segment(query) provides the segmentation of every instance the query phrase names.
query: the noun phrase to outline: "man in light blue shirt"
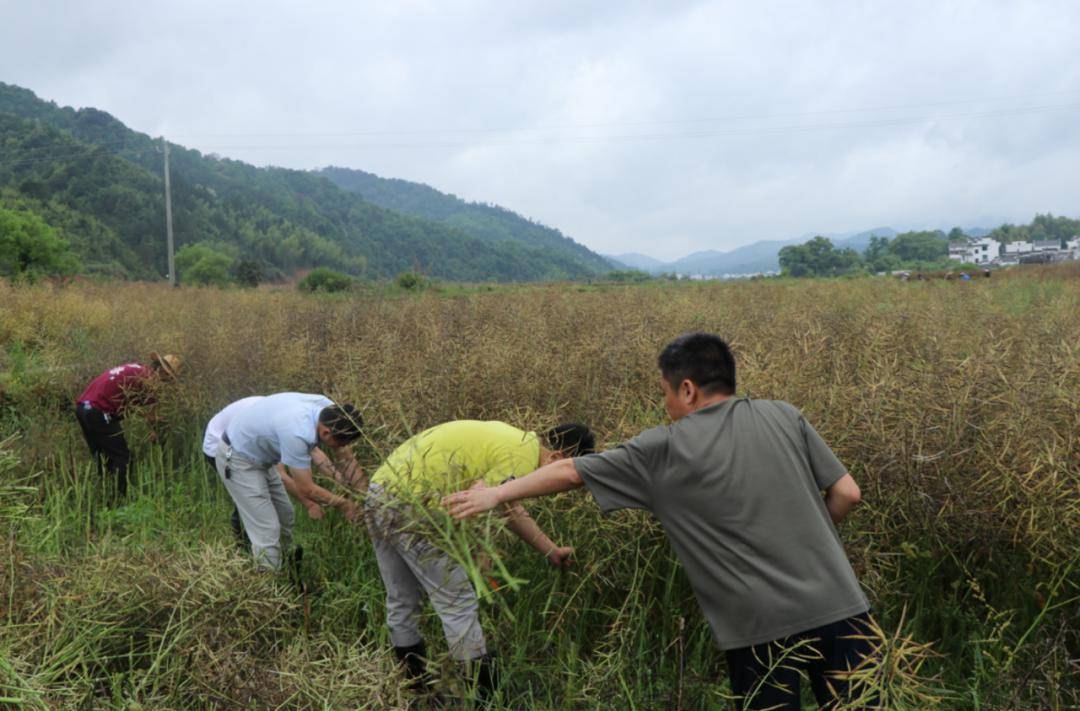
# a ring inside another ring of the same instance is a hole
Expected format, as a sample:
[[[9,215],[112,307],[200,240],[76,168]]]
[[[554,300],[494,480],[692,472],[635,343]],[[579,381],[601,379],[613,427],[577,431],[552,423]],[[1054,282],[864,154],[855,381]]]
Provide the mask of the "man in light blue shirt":
[[[350,487],[361,475],[350,446],[359,436],[362,422],[359,412],[351,405],[336,405],[326,396],[300,393],[279,393],[259,400],[235,415],[223,435],[215,457],[216,467],[239,512],[256,560],[261,567],[278,570],[282,560],[282,544],[290,544],[294,517],[292,504],[274,464],[280,462],[288,468],[299,496],[321,505],[340,509],[351,522],[359,516],[356,504],[315,484],[312,474],[313,451],[318,447],[327,449],[337,466],[325,457],[315,456],[316,465],[324,475]]]

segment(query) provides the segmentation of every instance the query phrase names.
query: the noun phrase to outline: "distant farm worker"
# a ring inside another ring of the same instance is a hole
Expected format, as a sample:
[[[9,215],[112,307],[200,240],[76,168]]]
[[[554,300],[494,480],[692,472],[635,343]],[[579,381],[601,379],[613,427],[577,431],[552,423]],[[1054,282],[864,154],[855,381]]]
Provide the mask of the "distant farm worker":
[[[808,675],[818,703],[831,708],[838,698],[848,700],[853,690],[843,674],[873,653],[866,635],[869,607],[834,528],[860,499],[859,487],[830,449],[797,409],[785,402],[736,398],[735,360],[727,344],[714,334],[690,333],[673,340],[659,355],[660,384],[672,424],[652,428],[616,448],[598,454],[554,462],[526,476],[492,487],[470,489],[443,499],[454,517],[465,518],[520,500],[586,486],[604,512],[631,507],[648,510],[659,519],[687,574],[719,648],[725,651],[732,689],[749,709],[798,709],[800,670]],[[796,644],[804,647],[784,657]]]
[[[206,461],[216,474],[216,465],[215,458],[218,446],[224,433],[235,415],[255,403],[263,400],[264,396],[251,396],[233,402],[216,414],[209,422],[205,430],[202,448]],[[275,467],[287,492],[302,503],[311,518],[320,519],[323,515],[323,508],[317,503],[300,495],[296,488],[295,483],[285,467],[279,463]],[[231,520],[232,529],[238,545],[243,549],[250,546],[240,518],[239,509],[234,505]],[[332,466],[320,450],[316,448],[311,451],[312,460],[317,467]]]
[[[158,419],[152,407],[157,403],[155,391],[160,383],[176,380],[182,363],[176,355],[151,353],[149,366],[138,363],[129,363],[109,369],[94,379],[76,400],[75,413],[85,439],[95,460],[99,475],[103,475],[103,467],[115,481],[114,500],[126,498],[131,466],[131,455],[123,432],[122,421],[131,411],[141,407],[144,415],[152,425]],[[156,433],[151,429],[151,437],[156,439]]]
[[[253,555],[260,567],[276,570],[281,568],[283,551],[291,544],[294,513],[284,482],[276,466],[279,462],[287,468],[295,493],[302,501],[338,508],[352,522],[358,517],[358,506],[347,498],[331,493],[314,482],[312,471],[313,460],[324,475],[346,486],[362,477],[350,446],[361,434],[362,418],[352,405],[338,405],[323,395],[286,392],[265,397],[236,412],[223,433],[215,457],[216,468],[238,511],[243,526],[251,543]],[[336,465],[328,458],[312,454],[316,447],[327,448]]]
[[[487,648],[478,615],[478,596],[464,568],[423,531],[424,510],[450,492],[472,485],[495,485],[559,460],[593,452],[595,439],[587,427],[577,424],[562,424],[545,432],[542,438],[502,422],[464,420],[448,422],[421,432],[400,445],[373,474],[366,502],[366,512],[378,567],[387,592],[386,612],[391,641],[415,691],[423,691],[428,682],[424,666],[426,647],[420,632],[421,593],[426,593],[440,619],[452,659],[466,662],[470,674],[475,674],[478,699],[491,701],[498,683],[492,655]],[[556,546],[519,504],[504,507],[508,528],[558,568],[568,566],[573,548]]]

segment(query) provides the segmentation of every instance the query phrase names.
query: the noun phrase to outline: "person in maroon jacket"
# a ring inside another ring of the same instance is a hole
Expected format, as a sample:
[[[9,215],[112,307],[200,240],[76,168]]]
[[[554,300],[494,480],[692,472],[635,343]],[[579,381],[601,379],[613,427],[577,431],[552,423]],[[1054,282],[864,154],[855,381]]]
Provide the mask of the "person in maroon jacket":
[[[163,380],[174,380],[179,374],[180,360],[176,355],[151,353],[149,366],[136,363],[129,363],[112,368],[95,378],[76,400],[75,413],[85,439],[95,460],[99,475],[104,476],[103,469],[116,479],[116,497],[121,500],[126,496],[131,457],[122,428],[122,420],[132,405],[150,406],[154,404],[154,385]]]

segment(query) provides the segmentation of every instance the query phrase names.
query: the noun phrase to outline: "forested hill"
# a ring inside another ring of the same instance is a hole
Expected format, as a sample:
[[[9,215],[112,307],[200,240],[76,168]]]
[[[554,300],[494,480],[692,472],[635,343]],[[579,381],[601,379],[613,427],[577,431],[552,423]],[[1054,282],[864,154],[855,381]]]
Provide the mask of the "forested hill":
[[[443,193],[427,185],[399,179],[389,179],[359,170],[331,166],[316,172],[346,190],[361,195],[364,199],[381,207],[417,217],[433,220],[458,228],[470,235],[488,242],[517,242],[528,245],[539,246],[581,261],[600,271],[612,269],[612,265],[608,260],[564,235],[560,231],[532,221],[516,213],[499,206],[465,201],[451,194]]]
[[[411,269],[448,280],[547,280],[586,277],[603,268],[588,250],[583,257],[523,234],[514,241],[475,236],[452,224],[385,209],[310,172],[277,168],[261,168],[170,144],[174,228],[177,249],[191,244],[239,260],[256,261],[269,276],[283,276],[303,267],[324,266],[372,277],[390,276]],[[130,129],[107,113],[91,108],[76,110],[39,99],[31,91],[0,82],[0,209],[35,213],[72,246],[85,271],[137,278],[160,278],[166,271],[161,143]]]

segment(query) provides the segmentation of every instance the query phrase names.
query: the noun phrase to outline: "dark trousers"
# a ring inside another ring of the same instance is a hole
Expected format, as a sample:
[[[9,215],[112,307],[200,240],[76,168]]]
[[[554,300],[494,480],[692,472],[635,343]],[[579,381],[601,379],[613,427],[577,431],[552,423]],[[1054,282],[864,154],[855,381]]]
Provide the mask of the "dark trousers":
[[[733,692],[742,698],[743,709],[770,709],[797,711],[801,708],[799,698],[800,673],[807,675],[814,695],[821,709],[833,709],[839,703],[852,700],[851,685],[842,673],[856,667],[874,653],[874,646],[868,635],[868,613],[861,614],[772,642],[726,651],[726,657]],[[871,702],[863,707],[875,707]]]
[[[239,547],[245,549],[249,548],[249,543],[241,521],[238,509],[234,503],[234,506],[230,521],[233,532]],[[204,458],[216,477],[218,476],[215,458],[204,453]]]
[[[131,464],[131,455],[124,436],[121,421],[115,416],[78,404],[75,409],[75,413],[85,439],[94,457],[99,474],[104,478],[104,471],[108,472],[111,477],[115,479],[117,497],[122,499],[126,496]]]

